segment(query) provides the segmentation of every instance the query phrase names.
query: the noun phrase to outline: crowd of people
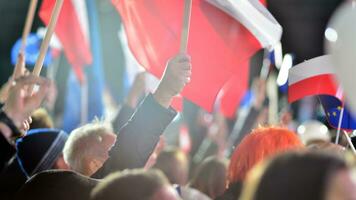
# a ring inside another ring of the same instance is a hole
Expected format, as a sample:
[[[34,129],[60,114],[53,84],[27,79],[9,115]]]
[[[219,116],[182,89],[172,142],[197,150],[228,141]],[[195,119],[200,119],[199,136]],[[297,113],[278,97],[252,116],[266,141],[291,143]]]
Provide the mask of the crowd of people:
[[[174,97],[189,83],[191,75],[191,61],[188,55],[180,54],[167,62],[166,70],[156,90],[140,100],[139,95],[142,90],[142,73],[138,78],[120,111],[112,122],[99,119],[76,128],[70,133],[57,129],[48,113],[41,106],[49,92],[52,82],[46,78],[28,75],[19,78],[11,82],[0,113],[0,199],[28,200],[32,199],[73,200],[205,200],[213,199],[220,200],[345,200],[356,199],[356,186],[354,170],[355,158],[353,154],[349,153],[346,146],[333,144],[330,140],[331,136],[326,127],[318,122],[304,125],[303,133],[297,133],[289,129],[285,121],[277,125],[266,124],[264,85],[260,80],[256,82],[258,91],[249,113],[243,122],[233,128],[216,112],[208,124],[204,122],[204,113],[197,113],[195,118],[190,121],[190,131],[198,134],[191,135],[193,147],[188,151],[180,146],[167,145],[163,133],[178,113],[170,106]],[[35,85],[36,90],[30,90]]]

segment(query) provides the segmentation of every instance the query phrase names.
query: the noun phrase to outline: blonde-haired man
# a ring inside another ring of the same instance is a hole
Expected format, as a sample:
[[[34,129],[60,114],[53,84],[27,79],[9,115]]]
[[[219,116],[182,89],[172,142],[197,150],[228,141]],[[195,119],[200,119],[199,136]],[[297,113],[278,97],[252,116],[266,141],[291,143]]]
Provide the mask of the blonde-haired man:
[[[72,170],[87,176],[93,175],[98,169],[102,167],[104,163],[109,157],[109,152],[112,147],[115,143],[116,137],[111,126],[104,122],[100,122],[98,121],[87,124],[72,131],[64,147],[63,151],[64,159],[67,164],[70,168]]]

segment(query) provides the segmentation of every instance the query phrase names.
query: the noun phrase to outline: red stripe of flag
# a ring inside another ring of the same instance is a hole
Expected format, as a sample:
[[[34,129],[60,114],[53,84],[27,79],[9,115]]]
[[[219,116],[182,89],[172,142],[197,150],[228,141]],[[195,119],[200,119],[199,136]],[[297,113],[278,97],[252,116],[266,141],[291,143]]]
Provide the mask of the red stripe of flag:
[[[332,74],[322,74],[324,75],[320,75],[304,79],[293,84],[289,85],[288,92],[288,100],[289,102],[293,102],[298,100],[304,97],[314,95],[327,95],[336,96],[338,91],[338,87],[337,86],[334,82],[334,75]]]

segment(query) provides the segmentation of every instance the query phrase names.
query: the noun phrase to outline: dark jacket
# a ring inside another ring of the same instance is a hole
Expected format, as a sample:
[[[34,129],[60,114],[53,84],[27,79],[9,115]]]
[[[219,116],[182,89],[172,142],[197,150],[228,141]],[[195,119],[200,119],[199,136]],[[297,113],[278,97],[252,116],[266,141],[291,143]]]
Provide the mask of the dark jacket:
[[[120,129],[116,143],[110,152],[110,157],[104,164],[92,177],[97,178],[102,178],[113,172],[126,169],[143,168],[159,140],[160,135],[161,135],[174,118],[176,116],[176,112],[172,108],[167,109],[158,104],[152,95],[148,95],[141,104],[126,125]]]
[[[14,156],[16,152],[15,147],[10,144],[3,135],[4,134],[0,133],[0,171],[3,171],[5,166],[6,166],[10,159]]]
[[[123,104],[123,105],[114,119],[112,123],[114,130],[117,133],[119,133],[119,130],[126,124],[133,114],[135,110],[129,106],[125,104]]]
[[[13,199],[14,194],[24,185],[27,180],[26,176],[21,169],[18,161],[15,156],[15,158],[11,160],[10,165],[6,167],[0,175],[0,196],[2,200]]]
[[[72,171],[51,170],[42,172],[32,177],[18,193],[14,199],[17,200],[86,200],[90,199],[90,192],[96,185],[99,181],[76,173]]]

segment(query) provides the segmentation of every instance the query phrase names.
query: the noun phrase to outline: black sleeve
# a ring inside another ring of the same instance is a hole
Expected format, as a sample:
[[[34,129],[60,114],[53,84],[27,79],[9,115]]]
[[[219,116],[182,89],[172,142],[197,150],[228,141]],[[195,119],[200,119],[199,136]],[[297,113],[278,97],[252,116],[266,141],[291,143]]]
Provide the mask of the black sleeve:
[[[112,124],[115,132],[118,133],[121,128],[127,123],[135,111],[136,110],[125,104],[121,107],[121,108],[116,116],[113,121]]]
[[[152,95],[148,95],[125,126],[121,128],[115,145],[110,152],[110,158],[105,162],[103,167],[94,174],[93,178],[102,178],[112,172],[120,170],[144,167],[149,157],[153,151],[158,141],[160,136],[176,115],[176,113],[172,108],[167,109],[158,104]]]
[[[2,171],[7,162],[15,155],[16,151],[14,147],[9,143],[3,135],[4,134],[0,133],[0,171]]]

